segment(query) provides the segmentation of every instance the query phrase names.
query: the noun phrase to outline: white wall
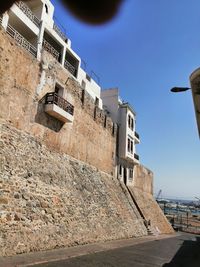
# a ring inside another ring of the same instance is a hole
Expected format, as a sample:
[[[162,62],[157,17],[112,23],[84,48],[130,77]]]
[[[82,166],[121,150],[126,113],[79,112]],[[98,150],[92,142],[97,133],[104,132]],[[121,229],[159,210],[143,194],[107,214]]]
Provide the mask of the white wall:
[[[81,85],[83,80],[84,81],[86,85],[85,90],[91,95],[94,100],[96,99],[96,96],[99,100],[99,108],[103,109],[102,108],[102,104],[101,93],[101,87],[91,78],[90,82],[86,77],[86,73],[80,66],[78,73],[78,75],[77,79]]]
[[[118,88],[112,88],[114,89],[110,89],[102,90],[101,93],[101,97],[103,102],[103,106],[107,106],[106,107],[110,113],[109,115],[110,115],[113,121],[113,122],[118,123],[118,104],[119,92]]]

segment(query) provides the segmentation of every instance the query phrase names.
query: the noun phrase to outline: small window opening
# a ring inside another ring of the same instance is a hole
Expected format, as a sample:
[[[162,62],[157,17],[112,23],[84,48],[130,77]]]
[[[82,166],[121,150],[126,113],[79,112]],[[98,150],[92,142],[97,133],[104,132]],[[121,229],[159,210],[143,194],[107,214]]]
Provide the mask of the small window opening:
[[[129,178],[133,178],[133,169],[129,169]]]
[[[84,90],[86,87],[86,82],[83,80],[82,79],[81,86]]]
[[[45,11],[48,15],[48,7],[46,3],[45,6]]]
[[[104,128],[106,128],[107,124],[107,116],[105,114],[104,123]]]
[[[64,92],[64,88],[58,84],[56,82],[55,88],[55,92],[58,96],[63,97]]]
[[[119,174],[122,175],[122,167],[123,166],[119,165]]]
[[[133,154],[133,141],[131,141],[131,154]]]
[[[81,101],[84,106],[85,98],[85,89],[82,89],[81,100]]]
[[[96,97],[95,102],[95,106],[99,107],[99,99],[100,98]]]
[[[94,110],[94,121],[96,119],[97,111],[97,107],[95,105]]]
[[[112,134],[114,137],[115,133],[115,123],[113,123],[112,130]]]

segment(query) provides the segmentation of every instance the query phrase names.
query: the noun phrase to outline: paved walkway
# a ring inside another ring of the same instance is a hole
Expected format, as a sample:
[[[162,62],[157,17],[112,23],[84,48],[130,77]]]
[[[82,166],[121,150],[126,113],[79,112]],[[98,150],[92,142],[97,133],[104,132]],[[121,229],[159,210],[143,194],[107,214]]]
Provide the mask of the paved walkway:
[[[95,253],[83,256],[55,262],[50,262],[42,264],[31,266],[34,267],[103,267],[162,267],[200,267],[200,237],[193,235],[182,234],[173,238],[163,239],[158,239],[153,241],[136,244],[127,247],[123,247],[112,250]]]
[[[118,240],[98,243],[68,248],[64,248],[47,251],[38,252],[18,255],[10,257],[0,257],[0,267],[19,267],[32,266],[36,264],[41,264],[38,266],[56,266],[54,267],[63,266],[69,266],[67,265],[59,265],[57,261],[63,261],[71,259],[75,257],[79,257],[84,255],[93,254],[97,256],[98,252],[112,251],[116,249],[135,246],[136,245],[146,243],[173,238],[178,235],[162,235],[158,236],[150,236],[138,238],[134,238],[123,240]],[[104,265],[88,265],[89,266],[116,266],[114,265]],[[45,265],[45,263],[51,263],[54,265]],[[83,265],[79,263],[79,265],[74,266],[87,266],[87,265]]]

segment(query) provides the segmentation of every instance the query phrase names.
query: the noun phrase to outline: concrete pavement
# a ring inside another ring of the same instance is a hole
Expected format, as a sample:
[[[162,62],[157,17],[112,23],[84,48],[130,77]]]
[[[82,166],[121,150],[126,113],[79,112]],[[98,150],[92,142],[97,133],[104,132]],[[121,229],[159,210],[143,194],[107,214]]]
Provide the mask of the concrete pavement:
[[[31,267],[103,267],[128,267],[132,266],[137,267],[200,267],[200,238],[194,235],[184,234],[172,238],[164,239],[157,239],[153,241],[141,243],[126,247],[122,247],[117,249],[111,250],[83,256],[66,260],[59,261],[36,265]]]
[[[123,240],[117,240],[111,241],[92,244],[84,245],[75,247],[56,249],[48,251],[44,251],[25,254],[18,255],[10,257],[0,257],[0,267],[17,267],[32,266],[36,264],[40,264],[40,266],[50,266],[52,265],[43,265],[46,263],[55,265],[51,266],[61,266],[63,265],[57,265],[59,261],[63,261],[68,260],[75,257],[79,257],[85,255],[92,254],[97,255],[99,252],[112,251],[116,249],[130,247],[141,244],[163,240],[174,238],[178,234],[174,235],[175,234],[171,235],[149,236],[138,238],[134,238]],[[104,266],[103,264],[98,266]],[[77,265],[80,266],[85,266],[83,265]],[[89,265],[92,266],[97,266],[95,265]]]

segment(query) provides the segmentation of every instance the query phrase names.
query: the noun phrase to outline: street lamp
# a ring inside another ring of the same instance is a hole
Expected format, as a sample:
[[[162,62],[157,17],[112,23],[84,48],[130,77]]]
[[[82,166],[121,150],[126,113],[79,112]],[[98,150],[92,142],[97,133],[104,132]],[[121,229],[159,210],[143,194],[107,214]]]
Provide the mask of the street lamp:
[[[190,90],[192,91],[193,100],[194,104],[194,106],[196,117],[197,124],[199,135],[200,138],[200,86],[199,88],[200,83],[198,80],[198,83],[195,79],[198,77],[200,80],[200,68],[190,76],[191,88],[187,87],[172,87],[170,91],[174,93],[184,92]]]
[[[188,90],[191,90],[191,88],[187,87],[173,87],[170,91],[175,93],[180,92],[184,92]]]

